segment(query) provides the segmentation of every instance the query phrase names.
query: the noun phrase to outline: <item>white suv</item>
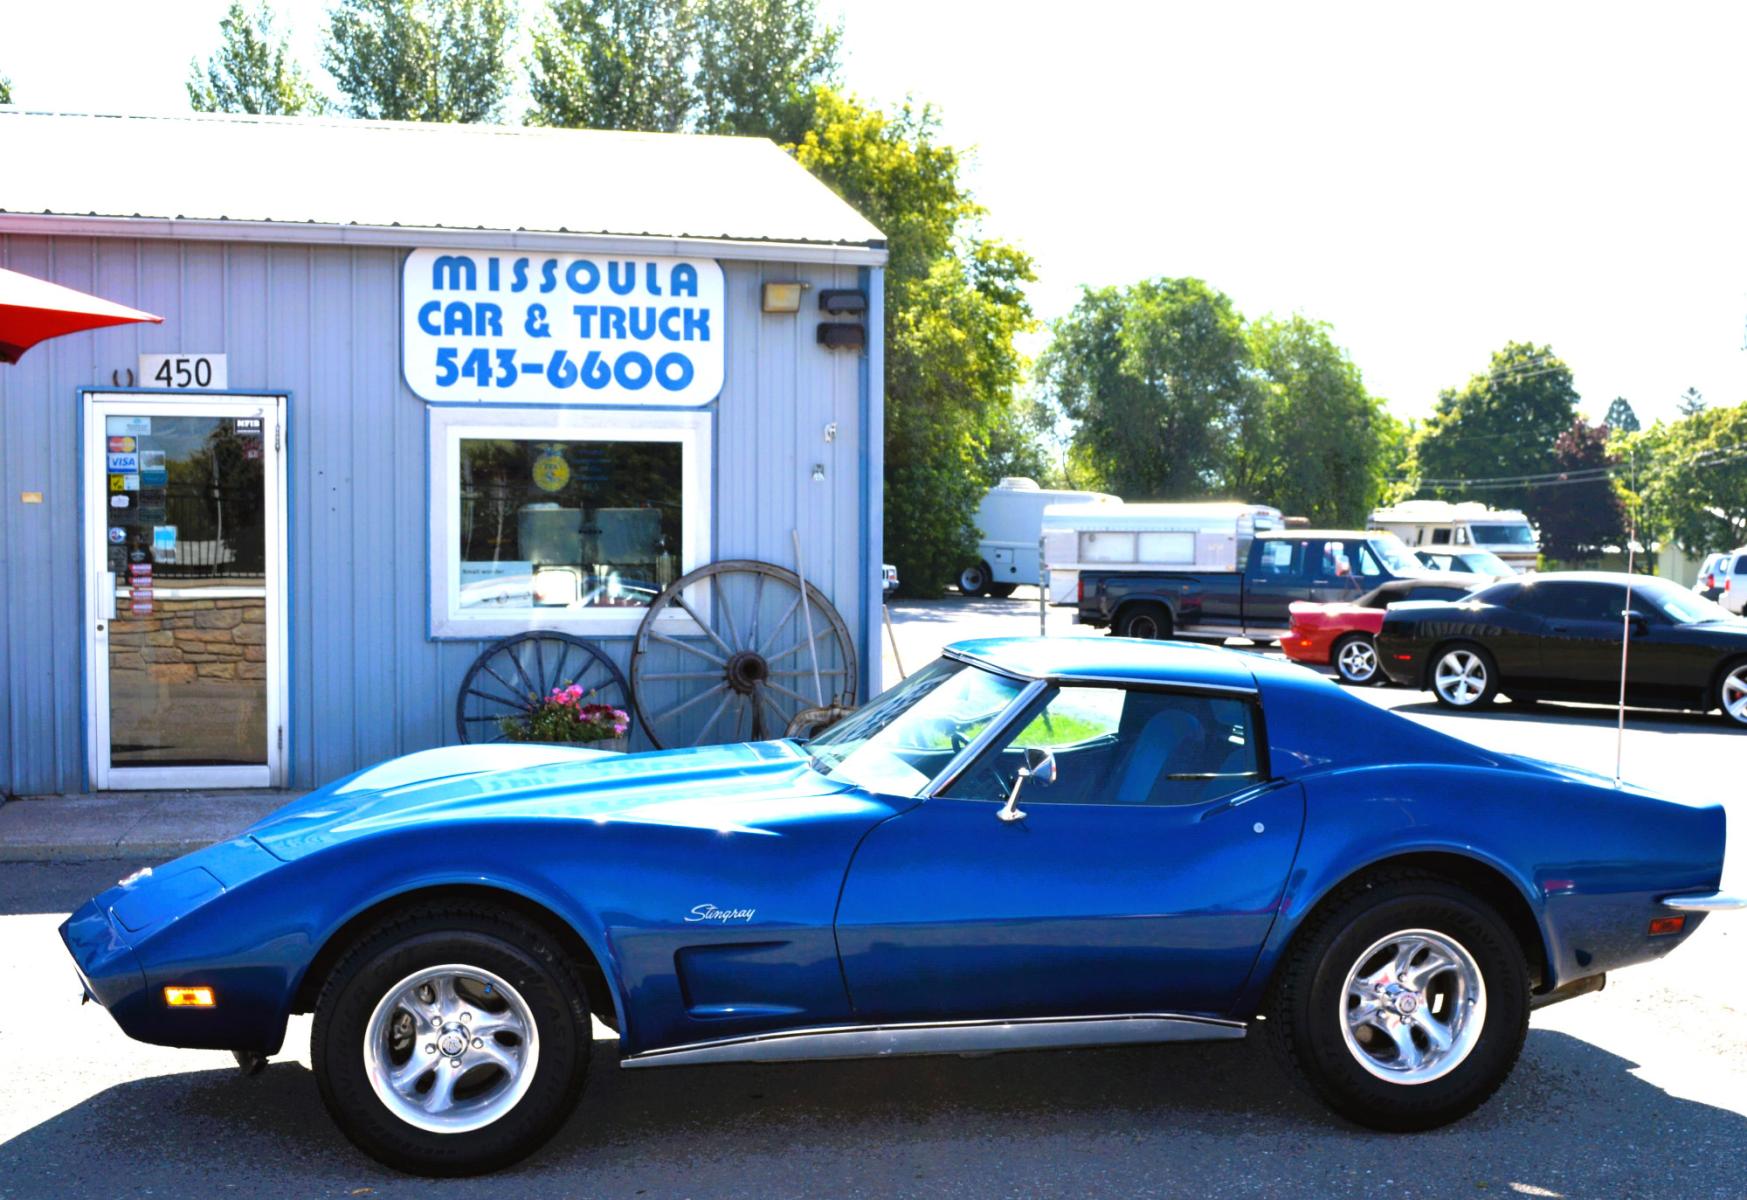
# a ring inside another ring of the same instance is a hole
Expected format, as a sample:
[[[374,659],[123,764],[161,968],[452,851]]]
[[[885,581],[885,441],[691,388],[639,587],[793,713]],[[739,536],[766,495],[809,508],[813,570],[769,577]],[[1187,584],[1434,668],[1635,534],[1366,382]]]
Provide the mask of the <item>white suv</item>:
[[[1722,580],[1717,577],[1719,568],[1733,556],[1728,552],[1714,552],[1706,555],[1700,564],[1692,590],[1703,598],[1714,601],[1718,599],[1722,586]]]
[[[1747,547],[1742,547],[1726,556],[1714,568],[1716,585],[1721,589],[1718,601],[1727,611],[1739,615],[1747,615]]]

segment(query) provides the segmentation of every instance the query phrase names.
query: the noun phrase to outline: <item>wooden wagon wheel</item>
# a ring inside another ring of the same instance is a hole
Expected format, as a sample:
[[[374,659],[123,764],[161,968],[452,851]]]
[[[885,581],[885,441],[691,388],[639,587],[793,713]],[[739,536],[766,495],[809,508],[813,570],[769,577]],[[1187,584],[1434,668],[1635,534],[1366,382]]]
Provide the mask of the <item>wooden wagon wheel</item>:
[[[657,748],[782,737],[796,714],[810,708],[853,705],[858,677],[854,645],[845,622],[817,587],[807,583],[804,604],[799,576],[785,568],[754,560],[725,560],[690,572],[663,591],[646,613],[635,639],[631,662],[632,700],[644,731]]]
[[[472,664],[461,686],[456,706],[457,733],[463,743],[507,741],[500,722],[506,717],[525,717],[534,712],[555,687],[579,684],[586,690],[585,702],[603,704],[630,711],[630,689],[621,670],[594,644],[569,634],[537,631],[512,635],[487,647]]]

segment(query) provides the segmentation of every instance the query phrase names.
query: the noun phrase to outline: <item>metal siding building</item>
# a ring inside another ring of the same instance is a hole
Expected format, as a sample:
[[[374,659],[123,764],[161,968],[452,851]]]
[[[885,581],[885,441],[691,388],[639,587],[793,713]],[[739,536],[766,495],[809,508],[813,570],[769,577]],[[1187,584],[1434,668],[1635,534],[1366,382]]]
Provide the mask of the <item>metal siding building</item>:
[[[800,532],[808,577],[831,599],[854,634],[864,696],[878,689],[881,435],[880,349],[883,242],[873,228],[769,143],[721,139],[259,120],[70,118],[0,109],[0,140],[55,146],[56,173],[44,190],[15,177],[0,186],[0,265],[162,315],[163,324],[123,326],[49,340],[0,373],[0,715],[0,792],[29,796],[90,789],[86,545],[81,390],[123,386],[142,353],[210,352],[228,356],[227,392],[285,395],[286,588],[285,741],[277,784],[308,788],[392,756],[455,741],[455,699],[463,676],[489,638],[433,637],[430,410],[403,375],[402,266],[417,246],[517,254],[677,254],[722,264],[724,372],[720,393],[696,410],[710,415],[708,539],[701,561],[751,557],[793,567],[792,529]],[[591,156],[611,162],[619,183],[588,185],[613,197],[563,228],[546,191],[492,196],[489,206],[420,193],[405,154],[465,157],[484,142],[505,162],[541,165],[554,193],[591,178]],[[761,310],[762,285],[770,280],[866,294],[866,350],[831,351],[815,343],[816,309],[774,315]],[[152,165],[181,155],[234,158],[216,197],[185,185],[170,196]],[[625,666],[630,636],[586,633]],[[655,181],[627,178],[624,155],[662,168]],[[575,180],[550,177],[553,146],[562,147]],[[639,190],[655,195],[660,222],[640,220]],[[396,228],[398,202],[422,224]],[[679,212],[665,189],[689,189]]]

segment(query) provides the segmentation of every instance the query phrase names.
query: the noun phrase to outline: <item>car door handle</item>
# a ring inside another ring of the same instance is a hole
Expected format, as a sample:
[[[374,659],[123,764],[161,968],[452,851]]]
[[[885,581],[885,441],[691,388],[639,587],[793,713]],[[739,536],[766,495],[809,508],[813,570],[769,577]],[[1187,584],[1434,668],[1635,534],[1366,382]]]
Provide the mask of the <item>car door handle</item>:
[[[1564,634],[1572,632],[1572,627],[1562,624],[1549,624],[1547,627],[1548,632],[1559,634]]]

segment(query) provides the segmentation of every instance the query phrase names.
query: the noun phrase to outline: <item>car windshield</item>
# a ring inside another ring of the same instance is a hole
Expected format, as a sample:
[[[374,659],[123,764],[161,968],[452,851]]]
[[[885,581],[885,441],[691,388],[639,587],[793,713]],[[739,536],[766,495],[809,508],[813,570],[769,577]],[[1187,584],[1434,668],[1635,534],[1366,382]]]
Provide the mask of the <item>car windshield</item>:
[[[1027,683],[943,656],[804,746],[817,769],[834,779],[889,795],[913,797],[971,740],[1018,698]]]
[[[1504,523],[1477,523],[1470,526],[1471,537],[1476,544],[1495,545],[1530,546],[1535,545],[1535,537],[1531,526],[1525,522]]]
[[[1463,553],[1461,557],[1465,570],[1475,573],[1503,576],[1514,574],[1513,569],[1501,559],[1489,551],[1481,550],[1471,550]]]
[[[1664,579],[1654,578],[1634,581],[1634,590],[1654,604],[1676,624],[1697,624],[1721,621],[1734,621],[1739,620],[1715,602],[1701,597]]]
[[[1427,573],[1427,568],[1414,556],[1397,536],[1391,533],[1375,533],[1368,540],[1367,545],[1389,572],[1398,576],[1419,576]]]

